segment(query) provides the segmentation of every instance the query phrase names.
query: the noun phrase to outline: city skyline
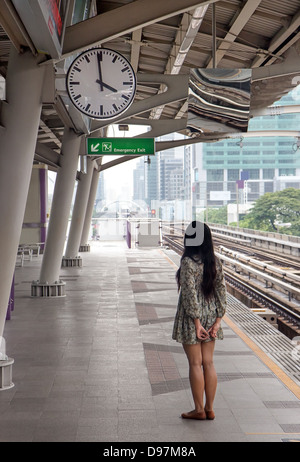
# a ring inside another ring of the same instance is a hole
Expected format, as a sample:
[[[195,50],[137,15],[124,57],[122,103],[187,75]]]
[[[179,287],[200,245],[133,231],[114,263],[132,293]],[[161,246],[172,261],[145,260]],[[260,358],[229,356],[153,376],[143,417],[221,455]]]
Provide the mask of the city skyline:
[[[299,175],[300,169],[299,161],[296,152],[299,148],[297,141],[286,137],[274,137],[270,139],[263,137],[241,137],[212,143],[199,143],[156,153],[155,156],[151,156],[149,165],[146,157],[132,159],[105,170],[100,175],[100,179],[105,183],[101,193],[101,201],[105,198],[109,203],[119,200],[131,201],[135,199],[147,200],[149,195],[148,207],[151,207],[151,200],[167,200],[162,195],[161,190],[165,185],[160,184],[161,166],[153,168],[157,164],[170,157],[182,158],[184,179],[186,191],[184,197],[185,201],[193,198],[194,207],[204,208],[206,201],[208,206],[222,206],[230,202],[235,202],[236,188],[235,184],[239,177],[241,170],[250,170],[249,181],[252,185],[246,198],[249,202],[253,201],[265,192],[271,192],[277,187],[274,182],[274,176],[290,175],[294,177]],[[249,124],[249,132],[270,129],[284,130],[293,129],[299,122],[299,114],[290,114],[276,115],[274,110],[274,115],[252,118]],[[136,180],[133,176],[141,164],[144,168],[145,175],[141,180],[146,184],[150,180],[146,177],[152,167],[152,175],[156,183],[154,192],[140,197],[135,196],[134,185]],[[124,137],[131,137],[143,132],[147,131],[147,127],[128,126],[128,131],[119,130],[119,125],[111,125],[107,136]],[[279,106],[297,104],[300,96],[299,86],[274,105]],[[231,200],[226,200],[227,194],[220,200],[212,200],[213,195],[217,199],[216,191],[230,192]],[[122,156],[103,156],[103,165],[107,162]],[[179,136],[176,132],[162,139]],[[49,189],[53,188],[54,180],[50,179]],[[263,186],[259,184],[260,179],[264,181]],[[205,184],[206,199],[203,198]],[[276,149],[276,156],[272,155]],[[200,184],[202,191],[200,195]],[[299,182],[294,186],[298,187]]]

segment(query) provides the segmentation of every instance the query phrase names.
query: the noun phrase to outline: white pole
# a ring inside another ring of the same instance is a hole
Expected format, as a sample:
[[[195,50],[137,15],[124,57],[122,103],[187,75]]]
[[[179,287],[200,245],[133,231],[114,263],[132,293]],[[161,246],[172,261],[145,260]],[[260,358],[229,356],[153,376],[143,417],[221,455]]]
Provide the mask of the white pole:
[[[1,114],[1,123],[4,128],[0,132],[0,205],[1,227],[0,252],[1,257],[0,274],[0,337],[2,335],[4,328],[8,303],[15,266],[17,253],[22,227],[30,181],[41,112],[42,104],[42,94],[45,66],[38,66],[37,61],[29,51],[20,54],[12,47],[9,60],[6,82],[6,101],[2,103]]]
[[[88,200],[94,166],[95,165],[94,161],[87,157],[87,173],[81,175],[81,178],[78,183],[75,201],[73,209],[71,224],[65,253],[65,258],[76,258],[78,255],[82,233],[84,221]]]
[[[99,169],[94,169],[92,179],[91,185],[88,202],[86,212],[84,224],[81,239],[80,245],[85,246],[88,242],[89,234],[90,230],[92,217],[94,206],[97,191],[99,179],[100,174]]]
[[[59,276],[67,231],[68,222],[76,177],[81,139],[73,130],[65,127],[62,143],[62,153],[60,161],[60,166],[57,175],[53,197],[47,236],[40,275],[40,283],[47,283],[52,284],[58,280]]]

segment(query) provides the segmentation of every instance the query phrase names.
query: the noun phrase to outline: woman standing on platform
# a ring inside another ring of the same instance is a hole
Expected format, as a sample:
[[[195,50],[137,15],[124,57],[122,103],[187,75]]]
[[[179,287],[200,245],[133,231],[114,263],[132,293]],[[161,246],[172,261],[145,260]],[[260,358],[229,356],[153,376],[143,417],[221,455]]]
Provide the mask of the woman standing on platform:
[[[213,361],[215,339],[223,339],[223,332],[221,326],[221,318],[225,315],[226,305],[226,290],[221,262],[215,254],[210,228],[204,223],[193,221],[186,230],[184,238],[184,249],[179,268],[176,274],[178,285],[179,295],[177,311],[174,322],[172,339],[182,343],[189,363],[189,378],[195,409],[181,415],[181,418],[203,420],[208,419],[212,421],[215,417],[213,406],[217,385],[217,376]],[[204,393],[207,400],[204,406]]]

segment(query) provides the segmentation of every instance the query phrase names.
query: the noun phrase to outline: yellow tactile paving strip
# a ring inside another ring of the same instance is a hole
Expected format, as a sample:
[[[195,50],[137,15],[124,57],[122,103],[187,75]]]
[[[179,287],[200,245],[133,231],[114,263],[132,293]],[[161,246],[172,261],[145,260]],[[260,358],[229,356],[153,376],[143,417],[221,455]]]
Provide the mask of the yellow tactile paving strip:
[[[260,349],[233,321],[229,319],[226,314],[223,319],[226,324],[240,337],[263,362],[267,366],[285,385],[289,390],[293,392],[298,399],[300,399],[300,387],[275,363],[269,358],[267,354]]]
[[[300,398],[300,387],[270,358],[268,356],[254,341],[252,341],[226,314],[223,319],[226,324],[236,333],[261,360],[284,384],[299,400]],[[178,267],[168,256],[161,252],[161,253],[172,266],[178,268]]]

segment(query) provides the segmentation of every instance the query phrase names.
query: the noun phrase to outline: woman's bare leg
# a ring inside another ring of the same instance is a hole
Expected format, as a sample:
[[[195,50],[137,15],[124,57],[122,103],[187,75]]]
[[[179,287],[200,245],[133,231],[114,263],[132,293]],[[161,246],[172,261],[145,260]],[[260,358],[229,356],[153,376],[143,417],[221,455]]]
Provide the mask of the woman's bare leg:
[[[205,342],[201,344],[202,358],[203,371],[204,375],[205,391],[206,398],[205,409],[207,411],[213,411],[213,405],[215,397],[217,386],[217,376],[213,361],[213,355],[214,351],[215,341],[211,341],[209,342]]]
[[[189,364],[189,377],[191,389],[195,406],[195,411],[199,413],[204,411],[203,397],[204,399],[204,379],[202,367],[202,359],[201,344],[200,344],[187,345],[183,345],[184,350],[187,356]]]

